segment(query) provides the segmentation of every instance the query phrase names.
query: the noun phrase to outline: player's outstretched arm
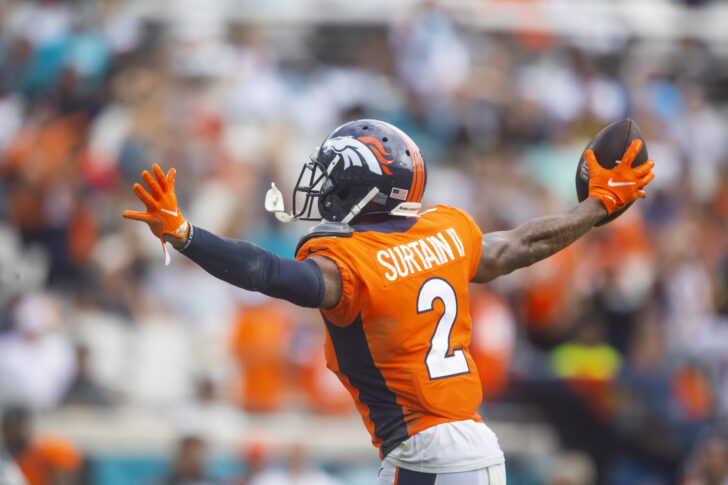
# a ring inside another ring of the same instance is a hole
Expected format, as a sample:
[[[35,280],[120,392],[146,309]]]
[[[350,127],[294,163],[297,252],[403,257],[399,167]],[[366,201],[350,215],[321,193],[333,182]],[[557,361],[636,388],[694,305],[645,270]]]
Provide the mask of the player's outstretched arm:
[[[589,197],[567,213],[535,219],[524,224],[513,230],[488,233],[483,236],[482,256],[473,281],[483,283],[523,267],[529,266],[555,253],[571,244],[586,233],[597,223],[605,217],[636,199],[646,197],[643,188],[655,177],[651,170],[655,163],[651,161],[632,169],[632,162],[642,146],[641,140],[635,140],[625,153],[620,163],[613,169],[605,169],[597,161],[592,150],[585,151],[585,157],[590,173]]]
[[[151,194],[139,184],[135,184],[134,190],[147,208],[146,212],[124,211],[124,217],[147,222],[154,235],[169,243],[215,277],[239,287],[289,301],[300,306],[331,308],[339,302],[342,290],[341,277],[337,266],[333,261],[319,256],[300,261],[277,256],[249,242],[220,237],[202,229],[188,224],[179,211],[174,190],[174,168],[166,176],[156,164],[153,168],[154,178],[147,170],[142,174]]]

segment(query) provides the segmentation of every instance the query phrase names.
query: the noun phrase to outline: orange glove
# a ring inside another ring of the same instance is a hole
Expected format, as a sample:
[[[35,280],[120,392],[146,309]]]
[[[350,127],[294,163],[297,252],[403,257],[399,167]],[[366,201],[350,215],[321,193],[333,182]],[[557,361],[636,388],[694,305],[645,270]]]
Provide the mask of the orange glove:
[[[650,160],[636,168],[632,168],[632,162],[642,147],[642,140],[635,139],[625,153],[619,164],[614,169],[606,169],[599,164],[592,150],[585,150],[584,156],[590,174],[589,185],[589,196],[600,200],[610,215],[638,198],[643,198],[647,195],[642,189],[654,178],[654,174],[651,170],[654,166],[654,161]]]
[[[169,256],[166,249],[164,236],[170,237],[182,240],[188,235],[189,225],[182,216],[178,208],[174,187],[176,170],[172,167],[166,176],[158,165],[154,163],[153,170],[156,180],[146,169],[141,175],[152,195],[150,195],[139,183],[135,183],[133,188],[137,195],[146,206],[146,212],[128,211],[123,211],[123,217],[146,222],[155,236],[160,237],[165,254],[165,265],[169,264]]]

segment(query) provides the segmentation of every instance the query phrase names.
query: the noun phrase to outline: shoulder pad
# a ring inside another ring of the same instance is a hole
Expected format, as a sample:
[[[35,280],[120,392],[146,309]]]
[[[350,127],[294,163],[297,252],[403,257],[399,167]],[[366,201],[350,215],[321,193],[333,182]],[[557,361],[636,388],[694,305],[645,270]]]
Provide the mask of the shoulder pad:
[[[321,237],[351,237],[354,231],[352,227],[345,223],[337,222],[323,222],[309,229],[300,239],[296,247],[295,254],[297,254],[300,248],[310,239]]]

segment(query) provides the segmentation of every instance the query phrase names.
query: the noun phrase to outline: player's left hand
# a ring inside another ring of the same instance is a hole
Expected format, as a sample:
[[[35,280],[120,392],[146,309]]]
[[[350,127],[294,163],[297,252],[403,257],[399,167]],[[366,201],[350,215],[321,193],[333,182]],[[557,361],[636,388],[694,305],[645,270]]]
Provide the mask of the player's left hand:
[[[154,177],[146,170],[142,173],[142,177],[152,195],[144,189],[140,183],[134,184],[134,190],[137,195],[146,206],[146,212],[128,211],[123,211],[123,217],[146,222],[155,236],[161,239],[163,244],[165,240],[170,241],[180,241],[186,239],[189,229],[189,224],[183,217],[178,207],[177,200],[174,188],[176,170],[172,167],[166,176],[158,165],[154,163],[153,167]]]

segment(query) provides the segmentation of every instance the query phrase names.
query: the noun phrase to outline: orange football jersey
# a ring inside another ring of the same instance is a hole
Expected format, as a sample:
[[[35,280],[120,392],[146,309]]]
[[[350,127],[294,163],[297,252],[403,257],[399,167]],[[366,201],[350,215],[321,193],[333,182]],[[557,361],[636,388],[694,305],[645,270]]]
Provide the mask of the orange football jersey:
[[[471,320],[468,308],[468,284],[476,272],[481,253],[482,233],[472,219],[462,210],[445,206],[434,206],[416,218],[394,218],[378,224],[355,226],[351,236],[317,237],[306,241],[297,252],[296,258],[302,260],[314,254],[327,257],[336,263],[341,273],[343,288],[341,299],[335,308],[322,310],[327,331],[325,346],[327,366],[334,371],[351,394],[375,445],[383,457],[411,435],[441,423],[471,419],[480,422],[477,410],[482,398],[481,384],[474,362],[468,351],[471,337]]]

